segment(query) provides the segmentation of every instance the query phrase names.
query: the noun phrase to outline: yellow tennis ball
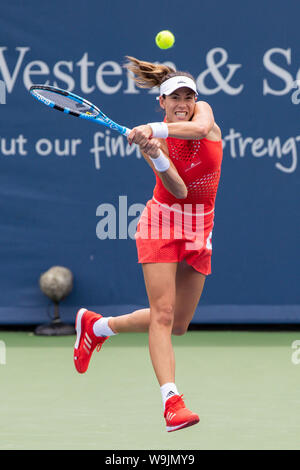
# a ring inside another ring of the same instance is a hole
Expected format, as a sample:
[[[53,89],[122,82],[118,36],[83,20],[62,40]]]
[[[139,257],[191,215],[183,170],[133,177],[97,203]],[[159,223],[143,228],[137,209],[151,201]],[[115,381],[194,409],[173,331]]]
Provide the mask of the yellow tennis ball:
[[[174,45],[175,39],[175,35],[174,37],[173,33],[168,30],[162,30],[164,31],[160,31],[156,36],[155,41],[157,46],[161,49],[166,49],[170,48]]]

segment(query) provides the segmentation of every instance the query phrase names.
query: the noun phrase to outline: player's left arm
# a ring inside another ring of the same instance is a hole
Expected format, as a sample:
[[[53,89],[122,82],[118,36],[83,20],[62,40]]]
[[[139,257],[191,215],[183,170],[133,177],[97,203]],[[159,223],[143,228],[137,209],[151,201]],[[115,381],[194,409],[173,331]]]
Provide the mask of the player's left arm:
[[[190,121],[185,121],[166,123],[168,127],[168,136],[186,140],[197,140],[205,138],[213,128],[215,121],[212,109],[208,102],[200,101],[195,104],[195,108],[193,116]],[[150,124],[145,124],[133,128],[128,139],[129,143],[133,143],[136,132],[142,132],[147,139],[152,138],[152,130]]]
[[[194,139],[202,139],[206,137],[212,129],[214,125],[215,121],[212,109],[208,103],[203,101],[196,102],[193,118],[189,121],[167,123],[169,136],[172,137],[189,140]]]

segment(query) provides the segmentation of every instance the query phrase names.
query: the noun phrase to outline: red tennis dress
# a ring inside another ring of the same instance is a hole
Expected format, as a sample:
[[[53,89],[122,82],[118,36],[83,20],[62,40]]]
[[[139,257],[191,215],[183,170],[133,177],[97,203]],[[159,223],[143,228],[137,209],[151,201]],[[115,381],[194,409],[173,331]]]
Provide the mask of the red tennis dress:
[[[135,236],[139,263],[152,263],[179,262],[184,259],[198,271],[206,275],[211,274],[212,236],[215,202],[221,171],[222,153],[222,141],[211,141],[206,139],[196,140],[186,140],[169,137],[166,141],[169,149],[169,156],[187,187],[188,194],[186,199],[176,199],[163,185],[160,178],[156,173],[156,183],[153,194],[153,198],[148,202],[140,218]]]

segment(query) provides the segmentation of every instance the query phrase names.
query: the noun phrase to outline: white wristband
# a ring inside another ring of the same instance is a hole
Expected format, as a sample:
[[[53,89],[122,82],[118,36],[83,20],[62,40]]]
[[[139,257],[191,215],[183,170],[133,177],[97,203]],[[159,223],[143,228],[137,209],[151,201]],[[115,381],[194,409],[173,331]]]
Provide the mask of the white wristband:
[[[168,136],[168,127],[166,123],[164,122],[155,122],[153,123],[148,123],[150,126],[152,130],[152,137],[157,138],[167,138]]]
[[[163,154],[161,150],[160,149],[160,153],[159,157],[155,158],[150,157],[150,159],[153,163],[156,170],[160,172],[164,172],[167,171],[170,166],[170,162],[168,158]]]

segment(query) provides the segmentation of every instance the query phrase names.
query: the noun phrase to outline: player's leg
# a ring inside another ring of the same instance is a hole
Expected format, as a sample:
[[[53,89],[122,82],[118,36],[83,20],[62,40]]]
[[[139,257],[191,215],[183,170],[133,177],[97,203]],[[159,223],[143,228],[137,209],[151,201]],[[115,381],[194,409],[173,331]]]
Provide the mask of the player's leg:
[[[150,307],[149,342],[149,350],[154,370],[161,389],[164,408],[164,417],[166,421],[166,427],[168,432],[175,431],[195,424],[199,422],[199,416],[186,407],[181,395],[179,395],[175,382],[175,359],[171,339],[174,320],[176,296],[176,279],[177,263],[150,263],[148,264],[143,264],[143,271]]]
[[[88,368],[92,354],[96,347],[99,349],[108,338],[122,332],[148,332],[150,321],[150,308],[140,309],[128,314],[115,317],[104,317],[100,314],[83,308],[78,311],[75,322],[76,334],[76,341],[74,347],[74,363],[76,368],[79,373],[84,373]]]
[[[173,315],[171,332],[177,336],[185,333],[194,314],[195,309],[200,299],[206,277],[186,263],[178,263],[177,273],[175,263],[168,263],[175,269],[171,269],[173,278],[175,275],[175,288],[173,283],[171,289],[175,294],[175,304],[173,299],[160,292],[167,286],[164,279],[165,269],[168,264],[156,264],[166,267],[160,270],[161,274],[149,275],[148,270],[156,272],[156,268],[148,268],[153,264],[145,265],[144,275],[149,278],[147,282],[155,294],[152,304],[153,315],[150,317],[150,308],[141,309],[125,315],[104,318],[99,314],[82,309],[77,313],[76,322],[77,339],[74,348],[74,361],[76,369],[81,373],[87,370],[92,353],[96,347],[100,348],[107,338],[121,332],[150,332],[151,317],[152,321],[151,333],[149,337],[149,344],[154,367],[158,377],[159,383],[165,384],[166,375],[170,375],[168,381],[174,383],[175,364],[170,335],[165,336],[166,327],[160,328],[160,324],[163,320],[170,324],[166,325],[169,329],[171,324],[167,316]],[[167,354],[161,366],[161,371],[157,369],[159,350],[156,346],[159,342],[156,338],[163,336],[162,345]],[[164,370],[164,364],[169,366]]]
[[[127,314],[109,318],[108,324],[111,329],[116,333],[129,332],[148,332],[150,321],[150,308],[143,308],[145,309],[140,309]]]
[[[174,320],[172,333],[175,335],[182,335],[186,332],[194,314],[196,308],[200,300],[206,277],[205,275],[197,271],[191,266],[184,261],[179,263],[176,275],[176,298]]]
[[[192,318],[201,296],[206,276],[200,273],[183,261],[178,266],[176,276],[176,291],[175,314],[172,333],[176,335],[180,335],[185,333]],[[145,308],[134,311],[130,313],[114,317],[108,318],[108,325],[114,333],[131,332],[148,332],[150,321],[150,308]],[[101,333],[100,324],[99,324],[99,337]],[[105,334],[109,334],[108,330]]]
[[[151,300],[149,309],[143,309],[116,318],[110,317],[102,317],[102,315],[83,309],[78,312],[76,319],[76,330],[77,336],[74,348],[74,363],[78,372],[83,373],[88,369],[89,363],[93,352],[97,346],[102,345],[107,338],[121,332],[138,332],[142,331],[149,332],[150,354],[153,359],[153,365],[159,379],[159,383],[174,382],[174,358],[171,340],[171,333],[174,313],[175,293],[176,263],[165,263],[155,264],[154,263],[143,265],[146,287]],[[160,364],[158,359],[159,352],[156,346],[160,344],[161,352],[163,359]],[[152,327],[150,333],[151,321],[152,317]],[[149,313],[153,310],[152,315]]]
[[[143,271],[146,289],[150,307],[150,319],[148,331],[149,333],[149,350],[154,370],[160,386],[169,382],[173,383],[175,379],[175,367],[174,354],[171,339],[175,308],[176,290],[176,277],[177,263],[149,263],[143,265]]]
[[[205,280],[205,276],[196,271],[184,261],[178,264],[176,276],[176,299],[173,325],[171,334],[180,335],[185,333],[192,318],[196,307],[200,299]],[[199,423],[199,416],[186,408],[181,396],[175,395],[166,402],[164,414],[166,421],[168,433],[174,431]]]

